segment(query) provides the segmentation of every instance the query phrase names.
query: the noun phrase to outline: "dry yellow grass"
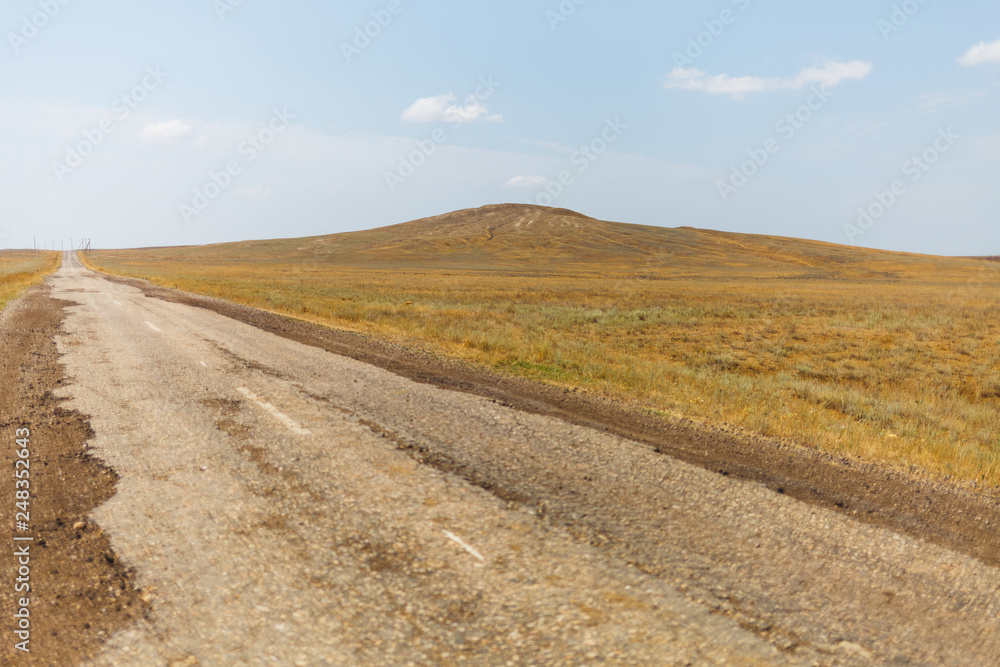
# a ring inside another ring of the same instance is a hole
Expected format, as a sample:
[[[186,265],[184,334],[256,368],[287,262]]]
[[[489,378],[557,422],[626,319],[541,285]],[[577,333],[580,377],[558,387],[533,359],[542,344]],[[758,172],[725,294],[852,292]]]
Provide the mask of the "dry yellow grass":
[[[652,228],[601,222],[564,212],[512,206],[458,213],[381,230],[323,237],[185,248],[95,252],[84,258],[95,268],[387,338],[507,372],[625,399],[644,409],[735,426],[829,451],[1000,486],[1000,317],[1000,264],[981,260],[931,257],[863,250],[813,242],[693,230]]]
[[[26,288],[41,281],[45,276],[54,272],[59,268],[61,261],[61,253],[53,252],[19,251],[4,250],[0,252],[0,311],[4,308]]]

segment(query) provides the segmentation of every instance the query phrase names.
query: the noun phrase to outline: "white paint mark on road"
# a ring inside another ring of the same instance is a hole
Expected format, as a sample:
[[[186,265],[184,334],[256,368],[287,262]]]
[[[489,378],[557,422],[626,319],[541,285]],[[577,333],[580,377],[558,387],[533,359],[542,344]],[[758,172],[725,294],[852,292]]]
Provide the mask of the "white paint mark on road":
[[[449,531],[445,530],[442,531],[447,538],[461,546],[466,551],[481,562],[485,563],[485,558],[476,549],[465,542],[460,538]]]
[[[155,325],[150,322],[146,321],[145,324],[151,329],[156,332],[162,332],[161,329],[157,328]]]
[[[295,434],[304,436],[311,435],[311,432],[280,411],[274,406],[258,397],[249,389],[240,387],[236,390],[270,414]]]

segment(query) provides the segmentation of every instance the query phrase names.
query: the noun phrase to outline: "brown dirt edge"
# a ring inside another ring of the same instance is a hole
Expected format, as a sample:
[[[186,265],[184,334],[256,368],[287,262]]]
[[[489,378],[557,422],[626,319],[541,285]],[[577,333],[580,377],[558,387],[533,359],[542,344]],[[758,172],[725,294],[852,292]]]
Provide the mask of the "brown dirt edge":
[[[650,445],[658,452],[733,478],[759,483],[776,492],[812,505],[834,510],[853,519],[917,538],[974,557],[993,567],[1000,564],[1000,491],[945,483],[921,474],[835,456],[782,441],[756,436],[734,429],[708,427],[686,420],[673,420],[642,412],[634,405],[493,372],[358,333],[330,328],[222,300],[160,287],[143,280],[104,275],[107,279],[141,289],[146,296],[203,308],[282,337],[373,365],[418,382],[478,395],[516,409],[553,417]],[[427,463],[458,473],[504,499],[504,490],[473,472],[424,452]]]
[[[53,336],[60,332],[67,302],[51,298],[47,286],[35,286],[0,314],[0,458],[0,503],[4,505],[2,533],[9,546],[15,536],[33,535],[30,545],[30,654],[15,649],[14,616],[19,599],[27,595],[14,591],[19,565],[13,547],[4,547],[0,559],[0,610],[3,641],[0,647],[0,665],[76,665],[94,656],[111,635],[147,614],[149,608],[132,584],[132,572],[119,561],[106,535],[87,518],[90,512],[114,494],[118,475],[87,454],[86,441],[94,436],[86,416],[60,407],[62,401],[51,393],[66,380]],[[15,448],[16,430],[30,428],[30,532],[15,532]]]

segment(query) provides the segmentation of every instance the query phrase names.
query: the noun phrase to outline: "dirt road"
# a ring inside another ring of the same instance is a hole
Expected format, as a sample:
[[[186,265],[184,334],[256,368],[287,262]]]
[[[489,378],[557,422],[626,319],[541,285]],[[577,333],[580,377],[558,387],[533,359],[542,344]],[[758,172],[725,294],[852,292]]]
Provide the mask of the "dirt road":
[[[201,308],[146,297],[139,289],[97,277],[71,257],[51,281],[53,297],[71,302],[57,343],[65,366],[64,407],[90,419],[90,452],[117,473],[117,493],[91,514],[151,608],[145,617],[112,635],[94,665],[588,664],[853,665],[875,664],[982,665],[1000,661],[998,570],[976,559],[777,494],[760,484],[729,478],[657,453],[653,447],[551,417],[512,409],[482,397],[419,384],[383,369],[282,338]]]

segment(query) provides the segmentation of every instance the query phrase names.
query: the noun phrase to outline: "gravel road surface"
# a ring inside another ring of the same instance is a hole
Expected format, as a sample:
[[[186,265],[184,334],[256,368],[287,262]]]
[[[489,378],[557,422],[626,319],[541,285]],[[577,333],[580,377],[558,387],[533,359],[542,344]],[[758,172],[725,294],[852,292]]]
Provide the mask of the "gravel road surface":
[[[545,416],[512,410],[485,398],[418,384],[382,369],[287,340],[200,308],[145,297],[139,289],[98,277],[70,255],[51,283],[54,297],[72,302],[58,344],[66,369],[65,406],[90,418],[90,452],[118,474],[117,493],[92,514],[152,608],[145,619],[112,636],[94,665],[519,665],[523,664],[750,665],[987,665],[1000,663],[998,571],[973,558],[778,495],[761,485],[727,478],[656,453],[652,447]]]

